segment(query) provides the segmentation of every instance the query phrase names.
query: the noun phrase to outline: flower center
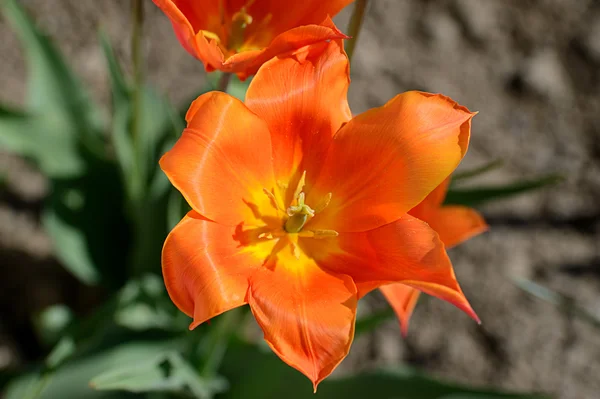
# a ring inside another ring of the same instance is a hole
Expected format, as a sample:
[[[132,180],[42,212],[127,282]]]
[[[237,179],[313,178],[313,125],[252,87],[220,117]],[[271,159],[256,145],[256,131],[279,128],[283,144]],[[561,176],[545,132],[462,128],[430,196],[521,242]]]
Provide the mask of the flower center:
[[[289,233],[297,233],[301,231],[305,223],[308,221],[309,217],[314,217],[315,211],[306,204],[304,203],[305,199],[305,195],[302,191],[295,200],[298,205],[291,205],[286,211],[288,218],[284,226],[284,230]]]
[[[230,32],[230,36],[228,42],[228,49],[236,51],[240,49],[244,43],[244,33],[247,27],[252,24],[253,20],[252,16],[247,13],[246,8],[252,4],[254,0],[250,0],[246,5],[241,8],[238,12],[234,14],[232,18],[232,22]]]
[[[279,204],[277,199],[274,194],[266,189],[263,189],[264,193],[269,197],[273,206],[279,211],[284,212],[286,218],[282,229],[289,234],[297,234],[301,237],[321,238],[334,237],[339,234],[333,230],[303,230],[306,223],[318,213],[324,210],[328,205],[333,194],[328,193],[317,205],[314,209],[305,203],[306,196],[303,190],[305,185],[306,171],[304,171],[293,194],[292,202],[288,208],[284,210]],[[280,187],[286,189],[287,185],[282,184],[278,182]]]

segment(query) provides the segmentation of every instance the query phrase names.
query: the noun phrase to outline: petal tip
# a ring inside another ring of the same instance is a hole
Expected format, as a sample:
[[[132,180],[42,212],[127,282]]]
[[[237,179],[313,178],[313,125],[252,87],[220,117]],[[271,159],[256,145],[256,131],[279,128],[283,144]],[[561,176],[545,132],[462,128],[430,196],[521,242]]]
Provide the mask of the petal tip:
[[[481,320],[468,302],[466,302],[457,307],[461,309],[479,325],[481,325]]]
[[[408,336],[408,323],[407,321],[403,322],[402,321],[398,324],[400,324],[400,328],[402,337],[406,339]]]

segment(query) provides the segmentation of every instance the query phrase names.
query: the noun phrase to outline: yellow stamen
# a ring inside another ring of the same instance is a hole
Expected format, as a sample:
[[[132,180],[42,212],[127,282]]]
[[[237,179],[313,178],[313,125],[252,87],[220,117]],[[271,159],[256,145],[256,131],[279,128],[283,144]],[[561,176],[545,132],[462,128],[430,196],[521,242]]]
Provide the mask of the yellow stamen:
[[[273,235],[272,232],[264,232],[258,235],[259,240],[260,239],[264,238],[269,239],[273,239]]]
[[[315,213],[319,213],[325,209],[329,204],[331,200],[332,196],[332,193],[328,193],[325,197],[314,209]]]
[[[297,260],[300,260],[301,252],[301,251],[297,243],[291,240],[290,241],[289,243],[292,251],[292,253]]]
[[[292,199],[293,197],[293,200],[298,199],[301,193],[302,195],[302,191],[305,185],[306,175],[306,171],[304,171],[301,176],[294,193]]]
[[[260,49],[260,43],[253,43],[260,32],[265,32],[266,28],[271,21],[273,16],[269,12],[258,24],[258,26],[255,25],[254,33],[245,39],[246,44],[243,49],[244,50]]]
[[[206,37],[206,38],[215,40],[218,43],[222,42],[221,41],[220,37],[215,33],[210,31],[204,30],[199,31]]]
[[[253,17],[246,12],[246,8],[250,6],[254,2],[251,0],[243,7],[239,11],[233,15],[229,41],[228,45],[228,49],[237,51],[243,46],[244,42],[244,34],[245,30],[253,21]]]
[[[284,183],[279,180],[277,180],[276,183],[279,188],[283,191],[287,190],[288,188],[288,184],[286,183]]]
[[[317,230],[313,230],[314,235],[313,238],[318,239],[328,238],[332,237],[336,237],[340,234],[338,232],[334,230],[324,229],[321,229]]]
[[[333,230],[322,229],[318,229],[316,230],[307,230],[299,232],[298,235],[299,237],[308,238],[322,239],[327,238],[336,237],[340,234],[337,231]]]
[[[269,197],[271,204],[276,210],[281,211],[285,213],[287,211],[281,206],[280,206],[279,202],[278,202],[276,197],[272,192],[265,188],[263,188],[263,193],[264,193]]]

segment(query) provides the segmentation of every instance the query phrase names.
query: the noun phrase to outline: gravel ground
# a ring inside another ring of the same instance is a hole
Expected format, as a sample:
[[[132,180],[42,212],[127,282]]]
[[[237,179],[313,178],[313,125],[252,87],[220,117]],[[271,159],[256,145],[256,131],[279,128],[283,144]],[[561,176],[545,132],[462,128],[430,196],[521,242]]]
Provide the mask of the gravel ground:
[[[449,305],[433,299],[419,304],[407,340],[402,339],[394,321],[356,343],[345,367],[359,368],[406,361],[441,376],[471,384],[547,392],[566,399],[598,397],[600,383],[600,345],[600,332],[569,314],[525,294],[510,281],[512,277],[526,277],[572,297],[582,306],[600,315],[600,2],[591,0],[372,0],[353,63],[350,102],[354,114],[382,104],[398,92],[415,89],[444,93],[481,114],[474,119],[471,149],[462,167],[469,168],[500,158],[506,166],[472,183],[499,183],[556,172],[566,177],[562,184],[535,194],[500,202],[481,208],[491,225],[491,231],[451,251],[459,280],[483,322],[480,327]],[[45,180],[25,161],[0,151],[0,174],[5,174],[6,188],[0,195],[0,280],[4,286],[0,294],[0,365],[34,356],[35,349],[20,348],[16,337],[30,332],[28,315],[51,303],[77,298],[83,294],[53,258],[51,245],[39,226],[39,206],[47,189]],[[127,64],[129,25],[126,1],[21,0],[48,34],[55,39],[98,102],[108,107],[107,79],[95,29],[102,26],[116,46],[118,56]],[[204,80],[202,66],[179,47],[165,18],[148,1],[145,49],[148,79],[177,104],[184,106]],[[16,105],[23,102],[25,71],[19,45],[4,21],[0,20],[2,62],[0,66],[0,101]],[[347,9],[335,20],[344,28],[350,15]],[[381,298],[374,297],[367,306],[383,306]],[[15,291],[24,294],[15,308]],[[199,81],[194,85],[189,82],[190,75]]]

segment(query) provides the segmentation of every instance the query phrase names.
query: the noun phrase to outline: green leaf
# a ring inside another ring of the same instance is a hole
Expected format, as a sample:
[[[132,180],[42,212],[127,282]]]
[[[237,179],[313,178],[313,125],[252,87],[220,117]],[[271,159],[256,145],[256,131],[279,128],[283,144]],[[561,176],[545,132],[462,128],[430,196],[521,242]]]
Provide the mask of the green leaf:
[[[58,257],[66,268],[76,277],[81,281],[89,285],[97,284],[101,279],[100,272],[92,259],[87,247],[87,242],[85,236],[78,226],[70,224],[56,212],[52,208],[44,212],[42,219],[45,229],[51,237]],[[76,196],[81,197],[81,193],[75,190],[69,192]]]
[[[99,38],[100,42],[108,69],[112,95],[112,138],[117,158],[125,176],[130,176],[134,161],[134,150],[129,131],[131,112],[131,106],[130,99],[131,93],[130,88],[126,81],[121,68],[116,58],[112,47],[107,36],[104,32],[100,32]]]
[[[180,313],[170,300],[167,293],[162,279],[158,276],[149,274],[139,279],[129,281],[125,287],[121,290],[118,296],[118,304],[114,315],[114,319],[117,325],[136,331],[142,331],[154,329],[159,329],[167,331],[177,331],[182,332],[187,331],[188,320],[182,323],[177,318]]]
[[[167,232],[166,212],[168,196],[172,188],[167,178],[157,165],[162,154],[171,148],[176,138],[183,129],[181,121],[169,102],[149,87],[143,87],[140,93],[141,110],[139,132],[139,136],[134,138],[131,131],[134,108],[134,93],[119,65],[106,35],[100,34],[100,40],[108,67],[113,95],[113,107],[114,111],[112,131],[113,141],[123,178],[127,185],[127,208],[134,234],[131,262],[133,273],[138,276],[146,272],[158,272],[160,268],[160,251]],[[149,315],[141,304],[130,316],[143,318]]]
[[[62,339],[61,339],[46,358],[45,365],[50,369],[54,369],[58,367],[66,361],[72,356],[76,353],[76,346],[75,342],[73,338],[69,336],[66,336]]]
[[[482,187],[470,189],[460,189],[452,188],[449,190],[445,200],[445,205],[454,205],[475,206],[490,201],[503,199],[560,183],[565,179],[558,175],[549,175],[541,178],[514,183],[502,186],[490,187]]]
[[[215,393],[222,391],[228,385],[221,379],[202,379],[177,352],[173,351],[161,354],[141,364],[131,363],[103,373],[93,378],[90,384],[96,390],[122,390],[139,393],[146,392],[167,392],[184,394],[189,392],[199,399],[212,398]]]
[[[24,112],[7,108],[7,107],[0,105],[0,144],[4,147],[9,149],[14,152],[22,154],[27,154],[33,143],[33,139],[32,136],[27,134],[28,131],[36,130],[34,118]]]
[[[476,168],[461,172],[454,173],[452,176],[452,182],[461,181],[459,180],[464,180],[484,174],[490,171],[500,168],[505,163],[501,160],[494,160],[486,164]]]
[[[592,325],[593,327],[600,328],[600,317],[582,307],[578,306],[574,298],[557,292],[529,280],[520,278],[515,278],[514,281],[517,286],[529,294],[552,304],[558,307],[566,313],[571,314]]]
[[[217,398],[252,398],[256,397],[296,399],[311,398],[340,398],[415,399],[538,399],[544,397],[537,395],[525,395],[505,393],[492,390],[473,388],[437,380],[405,367],[394,370],[388,369],[362,373],[357,375],[340,378],[330,377],[320,384],[316,394],[312,394],[312,384],[304,375],[288,366],[270,352],[261,351],[257,346],[241,342],[236,342],[231,344],[221,372],[228,380],[233,382],[229,390]]]
[[[38,334],[46,344],[55,344],[61,336],[63,332],[72,321],[74,316],[71,310],[68,306],[59,304],[46,307],[35,319],[35,324],[37,328]]]
[[[52,240],[58,258],[69,271],[84,283],[91,285],[103,282],[114,288],[120,287],[125,281],[127,273],[127,263],[130,252],[130,225],[125,213],[125,200],[120,175],[116,164],[96,159],[89,155],[86,162],[86,174],[76,178],[52,179],[52,191],[42,215],[42,221]]]
[[[172,341],[165,341],[161,342],[134,342],[125,344],[88,357],[77,359],[70,362],[53,372],[49,372],[42,377],[42,389],[37,399],[100,399],[133,398],[133,395],[99,391],[92,389],[89,384],[90,380],[108,370],[116,370],[127,365],[135,365],[139,366],[153,362],[157,357],[178,347],[179,343]],[[22,399],[27,397],[28,393],[35,389],[40,380],[35,373],[20,378],[10,383],[5,393],[5,399]]]
[[[10,22],[22,43],[28,67],[28,88],[26,118],[12,114],[5,118],[7,112],[0,112],[0,143],[4,144],[10,149],[33,159],[46,174],[52,177],[70,177],[80,175],[86,170],[81,148],[98,155],[103,154],[103,142],[100,134],[102,127],[98,113],[77,79],[67,66],[62,57],[47,37],[42,35],[15,0],[5,0],[2,4],[2,9],[6,19]]]

